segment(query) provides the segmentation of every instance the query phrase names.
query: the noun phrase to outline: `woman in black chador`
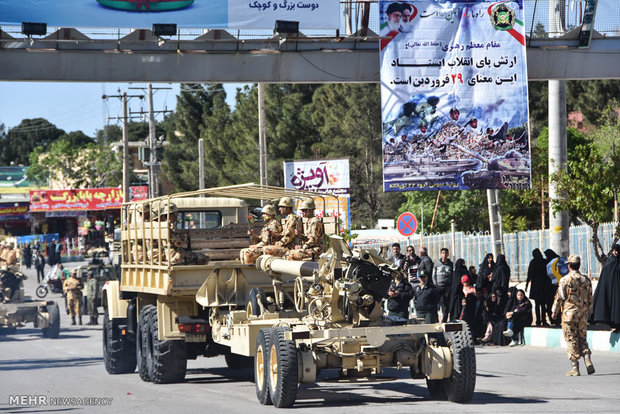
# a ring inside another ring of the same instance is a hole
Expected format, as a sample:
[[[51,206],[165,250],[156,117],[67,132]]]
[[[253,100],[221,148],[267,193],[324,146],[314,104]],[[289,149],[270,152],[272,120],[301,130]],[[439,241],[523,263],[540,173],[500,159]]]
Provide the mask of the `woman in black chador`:
[[[536,326],[549,326],[546,320],[547,308],[547,301],[546,292],[551,291],[551,281],[547,275],[546,262],[540,250],[535,248],[532,253],[533,257],[529,265],[528,270],[525,290],[527,290],[528,285],[530,284],[529,299],[535,301]]]
[[[598,284],[594,294],[593,301],[594,310],[593,315],[594,322],[604,323],[610,325],[613,331],[618,332],[620,329],[620,244],[614,244],[609,258],[603,267],[600,275]]]

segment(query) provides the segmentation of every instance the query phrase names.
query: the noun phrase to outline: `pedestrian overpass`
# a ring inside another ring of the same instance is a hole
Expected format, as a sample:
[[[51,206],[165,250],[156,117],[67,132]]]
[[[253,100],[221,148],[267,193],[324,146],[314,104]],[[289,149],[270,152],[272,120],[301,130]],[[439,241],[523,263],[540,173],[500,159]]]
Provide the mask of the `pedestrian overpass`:
[[[281,36],[267,32],[179,29],[175,37],[156,37],[150,29],[51,28],[48,35],[36,38],[23,36],[20,26],[2,26],[0,34],[0,80],[10,81],[161,82],[218,82],[243,83],[266,82],[303,83],[379,82],[379,29],[378,8],[363,0],[340,2],[344,14],[343,33],[310,33]],[[528,74],[530,80],[610,79],[620,77],[620,3],[616,0],[598,0],[598,13],[588,17],[585,6],[593,0],[525,0]],[[362,15],[358,25],[352,24],[353,18]],[[552,11],[554,7],[561,9],[556,17]]]

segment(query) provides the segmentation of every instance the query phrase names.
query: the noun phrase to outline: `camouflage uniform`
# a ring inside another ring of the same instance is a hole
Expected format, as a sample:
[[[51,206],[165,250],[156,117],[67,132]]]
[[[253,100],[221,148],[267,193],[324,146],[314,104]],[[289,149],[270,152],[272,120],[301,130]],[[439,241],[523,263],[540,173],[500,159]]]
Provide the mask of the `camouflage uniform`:
[[[132,247],[131,254],[133,263],[139,263],[143,262],[144,258],[143,252],[143,248],[141,244],[136,244]]]
[[[280,240],[282,233],[282,227],[278,220],[271,218],[262,229],[258,242],[255,246],[240,250],[240,257],[243,264],[251,264],[255,263],[257,258],[263,253],[263,248],[270,245]]]
[[[88,305],[88,311],[90,318],[88,325],[92,325],[97,324],[98,312],[96,305],[97,293],[97,280],[93,277],[89,277],[89,278],[86,284],[86,288]]]
[[[83,285],[80,279],[73,277],[71,277],[65,280],[63,287],[65,291],[71,317],[72,319],[72,324],[75,324],[75,316],[77,315],[80,319],[80,325],[81,323],[81,307],[82,291]]]
[[[592,312],[592,287],[591,282],[588,278],[577,271],[571,270],[567,276],[561,277],[552,310],[553,314],[558,314],[561,309],[562,313],[562,328],[565,340],[567,344],[567,353],[571,361],[578,361],[580,357],[591,354],[590,350],[587,343],[587,331],[586,333],[588,315]]]
[[[319,217],[313,217],[304,222],[304,232],[300,239],[304,242],[301,249],[297,249],[289,252],[288,257],[291,260],[301,260],[305,258],[309,258],[316,257],[325,251],[324,233],[324,227],[322,221]]]
[[[209,260],[205,254],[189,250],[189,239],[187,234],[177,232],[177,226],[176,222],[170,222],[169,227],[170,232],[169,236],[171,247],[171,253],[170,262],[172,265],[179,264],[207,264]]]

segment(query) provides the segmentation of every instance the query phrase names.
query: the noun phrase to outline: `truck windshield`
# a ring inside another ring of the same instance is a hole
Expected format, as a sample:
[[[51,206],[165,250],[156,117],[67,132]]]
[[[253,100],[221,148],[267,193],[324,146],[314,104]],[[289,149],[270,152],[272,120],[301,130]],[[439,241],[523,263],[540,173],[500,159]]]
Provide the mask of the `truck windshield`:
[[[179,212],[179,220],[178,227],[181,229],[212,229],[221,227],[222,223],[222,216],[220,211],[192,211],[190,212]]]

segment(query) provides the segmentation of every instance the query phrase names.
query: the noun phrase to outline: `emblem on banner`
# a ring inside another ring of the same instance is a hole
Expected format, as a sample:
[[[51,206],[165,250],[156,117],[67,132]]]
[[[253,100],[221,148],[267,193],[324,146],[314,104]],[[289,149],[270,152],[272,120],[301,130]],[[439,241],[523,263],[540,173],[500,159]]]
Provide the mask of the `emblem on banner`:
[[[500,4],[491,11],[490,17],[493,25],[496,30],[500,30],[505,31],[511,30],[516,22],[516,16],[514,10],[510,8],[504,4]]]

